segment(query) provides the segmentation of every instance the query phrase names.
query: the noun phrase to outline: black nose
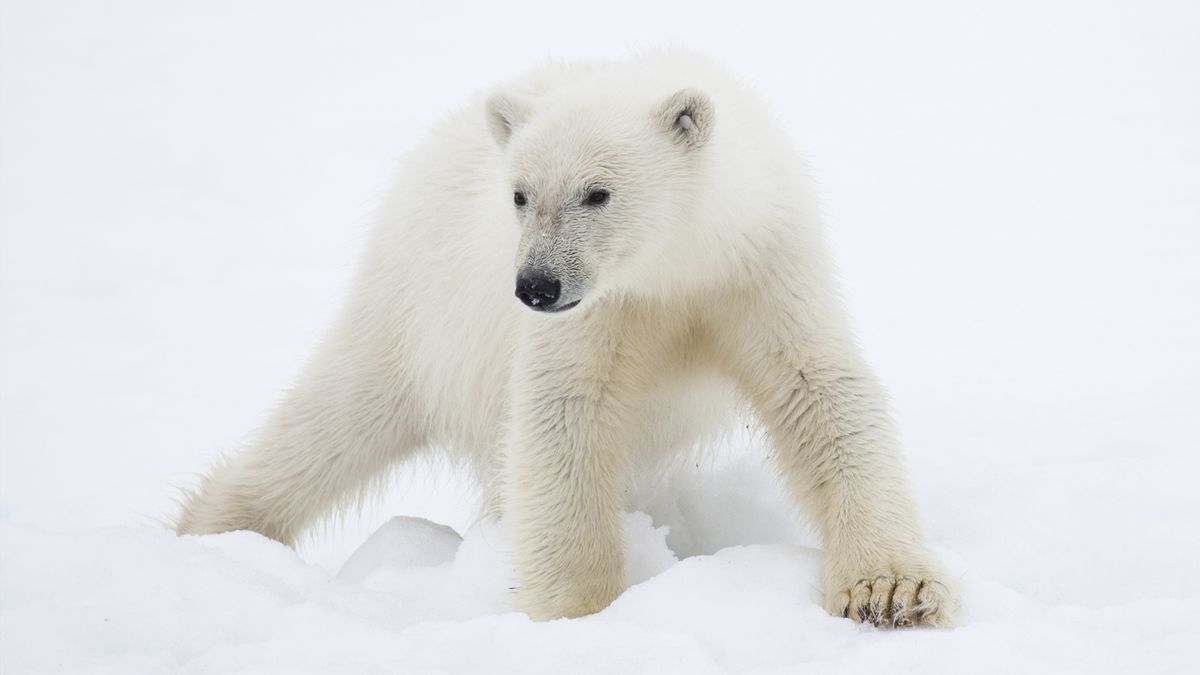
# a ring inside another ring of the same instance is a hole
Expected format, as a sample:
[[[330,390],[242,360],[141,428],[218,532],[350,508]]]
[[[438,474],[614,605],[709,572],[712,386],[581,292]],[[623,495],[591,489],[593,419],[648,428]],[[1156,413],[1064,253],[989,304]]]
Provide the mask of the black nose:
[[[537,311],[543,311],[552,307],[558,301],[561,288],[560,282],[540,272],[522,272],[517,277],[515,294],[525,305]]]

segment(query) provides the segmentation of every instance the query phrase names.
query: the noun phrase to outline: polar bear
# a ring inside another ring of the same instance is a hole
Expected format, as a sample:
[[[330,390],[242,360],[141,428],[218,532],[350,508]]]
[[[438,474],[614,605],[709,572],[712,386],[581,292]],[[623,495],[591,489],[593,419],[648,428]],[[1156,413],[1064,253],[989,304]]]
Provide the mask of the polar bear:
[[[513,602],[535,619],[581,616],[604,609],[623,591],[622,496],[629,479],[654,457],[703,445],[741,402],[764,424],[776,464],[791,494],[813,519],[826,549],[825,608],[834,615],[886,626],[951,625],[956,601],[923,540],[884,392],[861,355],[842,307],[804,167],[767,111],[746,87],[695,55],[659,52],[620,62],[549,66],[507,84],[444,122],[410,158],[386,199],[342,312],[293,388],[244,450],[220,462],[187,497],[176,523],[179,534],[248,529],[291,545],[304,528],[335,508],[355,502],[397,463],[426,448],[444,448],[471,468],[481,485],[486,512],[510,529],[518,584]]]

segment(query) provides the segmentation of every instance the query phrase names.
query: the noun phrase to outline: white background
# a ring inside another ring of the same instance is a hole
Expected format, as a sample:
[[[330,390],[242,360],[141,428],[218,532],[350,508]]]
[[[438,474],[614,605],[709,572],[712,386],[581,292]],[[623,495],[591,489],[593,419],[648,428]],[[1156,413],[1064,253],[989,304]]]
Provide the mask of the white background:
[[[772,671],[1071,672],[1184,671],[1196,639],[1200,367],[1200,6],[1190,2],[816,3],[572,3],[5,2],[0,9],[0,668],[7,672],[638,672]],[[420,570],[378,559],[379,573],[362,584],[330,579],[349,553],[392,514],[423,516],[467,531],[474,503],[462,480],[444,466],[410,466],[383,498],[304,542],[298,555],[250,534],[179,540],[161,530],[177,494],[220,453],[235,450],[297,371],[340,300],[377,201],[396,165],[439,117],[546,58],[615,57],[666,45],[703,51],[758,89],[815,170],[849,303],[867,353],[892,393],[929,536],[965,587],[962,628],[891,635],[823,616],[814,605],[819,559],[804,528],[792,524],[757,444],[730,449],[731,459],[678,478],[656,523],[629,517],[634,577],[651,577],[602,614],[578,621],[535,625],[505,608],[501,534],[474,529],[453,563]],[[734,543],[752,545],[673,563],[681,527],[709,554]]]

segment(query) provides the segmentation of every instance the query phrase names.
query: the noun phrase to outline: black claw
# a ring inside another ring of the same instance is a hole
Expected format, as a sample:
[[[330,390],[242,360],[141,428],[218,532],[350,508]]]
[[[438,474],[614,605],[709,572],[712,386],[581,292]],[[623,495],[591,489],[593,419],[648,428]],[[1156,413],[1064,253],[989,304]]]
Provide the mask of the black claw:
[[[882,614],[880,606],[876,603],[872,603],[869,605],[868,616],[868,620],[874,625],[878,626],[880,622]]]

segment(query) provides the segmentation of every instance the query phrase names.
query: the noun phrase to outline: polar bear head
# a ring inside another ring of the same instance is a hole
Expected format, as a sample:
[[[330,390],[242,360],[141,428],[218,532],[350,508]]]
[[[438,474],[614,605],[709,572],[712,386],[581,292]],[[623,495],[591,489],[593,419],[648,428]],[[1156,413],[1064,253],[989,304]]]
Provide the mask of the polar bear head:
[[[516,257],[516,296],[535,311],[557,312],[569,309],[589,298],[623,285],[635,293],[660,261],[663,250],[676,236],[668,230],[680,227],[694,201],[698,171],[713,130],[714,112],[711,99],[699,90],[687,88],[651,96],[577,95],[541,101],[507,93],[494,94],[485,105],[489,127],[504,156],[513,218],[522,233]]]

